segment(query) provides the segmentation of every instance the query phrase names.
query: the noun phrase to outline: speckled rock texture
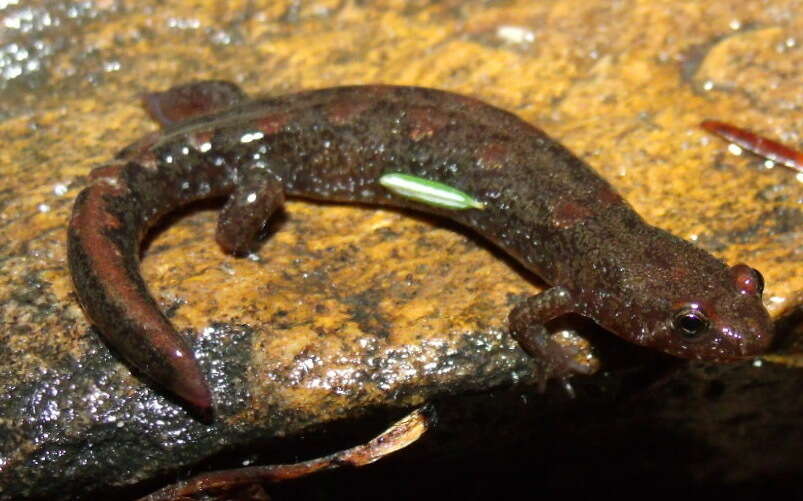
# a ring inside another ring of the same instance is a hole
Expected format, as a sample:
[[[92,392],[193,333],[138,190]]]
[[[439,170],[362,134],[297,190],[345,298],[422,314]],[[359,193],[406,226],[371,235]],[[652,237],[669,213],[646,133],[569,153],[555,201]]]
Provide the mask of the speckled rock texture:
[[[0,0],[0,454],[0,498],[84,499],[113,491],[119,499],[132,498],[195,469],[304,456],[310,445],[271,455],[302,435],[331,438],[332,423],[363,423],[364,416],[397,412],[435,398],[444,402],[442,430],[406,468],[427,478],[422,454],[438,464],[476,465],[453,460],[481,452],[509,470],[539,471],[555,484],[586,467],[604,481],[645,476],[669,483],[778,482],[803,474],[801,417],[803,272],[803,175],[728,151],[727,144],[697,128],[701,119],[714,118],[749,128],[793,146],[803,147],[803,2],[795,0],[682,2],[577,0],[565,1],[285,1],[65,2]],[[670,373],[656,369],[673,363],[596,331],[588,335],[599,348],[604,371],[575,383],[577,398],[567,399],[556,383],[544,396],[531,392],[533,364],[506,333],[506,314],[519,298],[542,289],[541,283],[480,239],[440,220],[387,210],[290,200],[256,255],[241,260],[227,255],[213,242],[217,203],[202,204],[170,217],[143,248],[143,274],[158,302],[190,340],[213,386],[218,412],[214,425],[203,424],[124,366],[90,327],[75,300],[66,264],[65,231],[73,200],[92,168],[155,127],[138,105],[140,93],[208,77],[232,80],[252,94],[273,94],[345,84],[388,83],[436,87],[479,97],[538,125],[597,168],[648,221],[691,240],[729,262],[748,262],[766,277],[765,302],[785,334],[766,361],[721,367],[682,363]],[[331,447],[346,447],[371,434],[339,432]],[[589,449],[614,451],[623,461],[616,469]],[[516,384],[513,397],[493,399],[488,393]],[[329,476],[322,481],[331,497],[339,487]],[[652,444],[639,454],[623,445]],[[474,444],[484,434],[497,444]]]

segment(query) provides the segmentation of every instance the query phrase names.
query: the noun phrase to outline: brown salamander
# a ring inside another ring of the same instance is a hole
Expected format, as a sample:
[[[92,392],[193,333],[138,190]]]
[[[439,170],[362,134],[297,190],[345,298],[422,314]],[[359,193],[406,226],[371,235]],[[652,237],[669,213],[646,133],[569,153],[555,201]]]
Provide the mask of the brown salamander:
[[[217,241],[228,253],[246,253],[265,223],[287,196],[410,208],[446,217],[470,228],[504,250],[553,287],[518,304],[509,315],[510,331],[524,348],[557,376],[585,370],[566,349],[551,339],[543,324],[566,313],[582,314],[629,341],[684,358],[729,362],[764,352],[772,338],[773,326],[762,301],[762,276],[743,263],[729,267],[706,252],[658,228],[649,225],[589,166],[547,135],[512,114],[472,98],[433,89],[382,85],[339,87],[250,100],[233,84],[214,81],[189,84],[144,97],[147,111],[165,128],[122,150],[112,162],[92,171],[90,185],[77,196],[69,227],[68,258],[77,295],[89,319],[129,363],[200,410],[211,411],[211,392],[189,346],[162,314],[139,274],[139,246],[145,234],[163,215],[198,199],[227,196],[217,227]],[[434,207],[389,192],[377,180],[387,172],[398,172],[445,184],[475,197],[485,208],[458,211]]]

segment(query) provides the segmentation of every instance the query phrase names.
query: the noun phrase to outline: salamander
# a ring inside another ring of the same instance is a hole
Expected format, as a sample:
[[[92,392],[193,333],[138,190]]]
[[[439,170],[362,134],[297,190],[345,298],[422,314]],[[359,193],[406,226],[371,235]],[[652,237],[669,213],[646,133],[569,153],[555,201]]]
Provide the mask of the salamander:
[[[647,224],[615,190],[583,161],[539,129],[508,112],[470,97],[428,88],[382,85],[336,87],[252,100],[231,83],[204,80],[143,96],[145,109],[163,128],[122,150],[112,161],[91,171],[89,185],[77,196],[68,230],[68,260],[77,296],[89,320],[127,362],[198,410],[212,412],[212,394],[188,343],[163,315],[139,273],[139,250],[144,235],[165,215],[191,202],[212,197],[227,197],[218,221],[216,240],[225,251],[238,255],[249,252],[264,225],[287,196],[414,209],[453,220],[492,242],[550,285],[546,290],[523,300],[508,313],[510,334],[554,377],[588,370],[569,349],[550,338],[546,322],[569,313],[581,314],[630,342],[683,358],[726,362],[754,356],[766,350],[773,336],[773,325],[762,301],[763,280],[759,272],[742,263],[729,267],[705,251],[661,229]],[[452,186],[477,200],[477,208],[455,210],[429,205],[389,191],[378,180],[390,171]]]

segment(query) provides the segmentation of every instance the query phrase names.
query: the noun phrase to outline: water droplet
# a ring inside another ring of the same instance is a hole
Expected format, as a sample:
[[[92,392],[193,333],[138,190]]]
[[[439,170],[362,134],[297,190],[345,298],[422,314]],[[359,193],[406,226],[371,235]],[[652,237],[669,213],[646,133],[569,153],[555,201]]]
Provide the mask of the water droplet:
[[[516,44],[532,43],[535,38],[534,32],[524,27],[519,26],[505,25],[497,28],[496,35],[500,38],[509,43]]]
[[[245,144],[260,139],[264,137],[264,133],[260,131],[255,131],[257,132],[252,132],[243,134],[240,139],[240,142]]]
[[[736,156],[740,156],[743,152],[742,148],[735,144],[729,144],[728,147],[728,151],[732,154]]]

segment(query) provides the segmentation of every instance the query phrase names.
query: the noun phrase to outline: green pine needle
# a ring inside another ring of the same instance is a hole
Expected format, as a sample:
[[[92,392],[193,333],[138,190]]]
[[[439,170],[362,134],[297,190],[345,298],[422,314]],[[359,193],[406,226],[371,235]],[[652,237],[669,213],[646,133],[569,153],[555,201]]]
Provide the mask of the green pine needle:
[[[485,209],[484,203],[463,192],[445,184],[402,173],[388,173],[379,178],[380,184],[393,193],[432,206],[458,210],[471,209]]]

